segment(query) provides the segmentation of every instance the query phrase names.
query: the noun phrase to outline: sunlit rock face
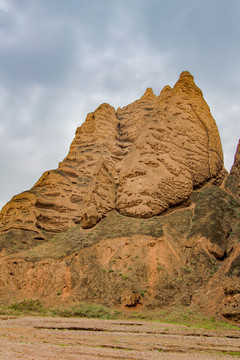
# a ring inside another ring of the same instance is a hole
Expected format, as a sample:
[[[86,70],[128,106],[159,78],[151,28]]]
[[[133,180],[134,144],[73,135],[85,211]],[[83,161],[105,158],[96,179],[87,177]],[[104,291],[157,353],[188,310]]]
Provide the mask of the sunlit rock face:
[[[131,216],[144,217],[150,217],[161,213],[169,207],[177,204],[189,198],[194,188],[200,186],[218,175],[223,167],[223,157],[221,143],[217,127],[201,92],[194,83],[193,76],[187,72],[183,72],[173,89],[168,86],[163,89],[158,98],[148,89],[142,98],[118,112],[121,122],[121,127],[126,139],[132,144],[124,158],[120,169],[116,205],[117,209],[120,213]]]
[[[14,197],[2,210],[0,217],[0,230],[5,233],[11,229],[18,232],[28,230],[28,241],[48,238],[49,234],[62,232],[79,223],[85,228],[92,227],[110,211],[115,209],[121,214],[133,217],[148,218],[158,214],[188,199],[194,189],[215,178],[221,178],[223,167],[223,157],[221,143],[217,127],[200,89],[195,85],[193,77],[189,72],[183,72],[173,88],[166,86],[157,97],[149,87],[140,99],[116,111],[113,107],[105,103],[101,105],[92,113],[88,114],[84,123],[78,129],[67,156],[59,165],[57,169],[45,172],[36,184],[28,191]]]

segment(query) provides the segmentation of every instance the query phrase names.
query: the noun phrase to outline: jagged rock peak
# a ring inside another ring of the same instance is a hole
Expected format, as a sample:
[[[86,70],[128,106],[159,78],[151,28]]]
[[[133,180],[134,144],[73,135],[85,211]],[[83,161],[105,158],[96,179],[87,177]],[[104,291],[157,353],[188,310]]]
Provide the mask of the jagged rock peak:
[[[163,86],[165,87],[161,90],[160,95],[166,92],[168,92],[172,90],[172,89],[169,85],[165,85],[167,86]]]
[[[183,71],[180,75],[178,80],[175,85],[173,89],[174,89],[179,92],[179,88],[186,94],[193,96],[194,96],[194,93],[197,96],[203,96],[202,92],[196,85],[194,81],[194,77],[187,71]]]
[[[191,78],[189,79],[194,80],[194,77],[190,72],[186,71],[182,71],[179,77],[179,79],[186,78]]]
[[[156,96],[153,92],[152,88],[147,88],[144,94],[141,98],[143,100],[155,99],[156,97]]]

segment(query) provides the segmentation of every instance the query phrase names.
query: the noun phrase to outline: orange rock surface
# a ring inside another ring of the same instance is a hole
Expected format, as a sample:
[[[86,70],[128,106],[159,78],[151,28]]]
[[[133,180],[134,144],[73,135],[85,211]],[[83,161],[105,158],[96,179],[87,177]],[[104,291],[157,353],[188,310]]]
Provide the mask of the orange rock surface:
[[[128,309],[144,308],[149,309],[179,305],[184,306],[196,305],[204,312],[240,322],[240,228],[239,224],[240,214],[240,149],[239,144],[230,174],[224,169],[221,143],[216,124],[204,99],[202,93],[195,84],[191,74],[183,72],[173,89],[167,85],[157,97],[149,87],[140,99],[116,111],[111,105],[103,104],[88,115],[82,126],[78,128],[68,154],[56,170],[46,171],[32,189],[16,196],[4,206],[0,215],[0,301],[7,303],[27,298],[40,299],[46,305],[61,305],[87,301]]]
[[[58,169],[45,172],[32,189],[16,196],[4,206],[0,215],[0,231],[5,232],[12,229],[31,231],[32,239],[46,239],[49,234],[62,232],[79,223],[85,228],[92,227],[111,210],[116,209],[122,214],[134,217],[145,218],[160,214],[165,210],[182,202],[189,198],[194,188],[198,187],[218,176],[223,167],[223,157],[220,138],[215,122],[201,92],[195,84],[192,75],[187,72],[183,72],[173,89],[168,86],[164,88],[159,96],[155,96],[149,88],[140,99],[117,111],[108,104],[102,104],[92,113],[88,114],[82,126],[78,128],[67,157],[59,164]]]

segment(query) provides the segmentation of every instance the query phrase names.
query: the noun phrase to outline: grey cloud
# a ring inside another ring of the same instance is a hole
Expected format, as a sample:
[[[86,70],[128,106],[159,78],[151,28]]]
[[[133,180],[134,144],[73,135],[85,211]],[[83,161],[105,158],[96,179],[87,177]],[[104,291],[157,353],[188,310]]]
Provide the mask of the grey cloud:
[[[170,1],[161,9],[158,1],[153,1],[153,8],[146,4],[145,15],[148,10],[148,14],[144,18],[146,21],[146,30],[145,35],[149,40],[152,48],[159,51],[173,49],[175,53],[176,63],[181,66],[185,66],[195,68],[197,73],[201,70],[201,75],[207,78],[210,76],[217,82],[230,80],[229,72],[233,82],[231,66],[239,67],[235,61],[238,50],[238,36],[240,29],[239,17],[240,9],[240,4],[231,0],[227,2],[214,0],[209,3],[209,1],[188,1],[184,0],[180,2],[176,1]],[[221,73],[221,80],[219,74]]]
[[[118,35],[124,33],[126,25],[126,21],[119,21],[116,12],[115,6],[103,6],[106,2],[101,3],[97,1],[88,2],[84,1],[73,1],[69,7],[69,2],[63,1],[39,2],[25,1],[21,2],[13,1],[9,16],[9,12],[4,13],[6,17],[12,17],[15,21],[15,29],[8,42],[4,41],[0,46],[0,77],[6,86],[24,83],[37,83],[49,85],[59,86],[65,81],[70,71],[74,72],[78,59],[75,52],[82,52],[87,51],[88,46],[99,50],[99,52],[104,52],[107,47],[112,46],[115,50],[121,45],[115,43],[115,37],[119,38],[112,29],[119,27]]]
[[[8,86],[13,86],[30,83],[36,83],[54,85],[60,85],[64,79],[69,68],[71,68],[74,57],[74,42],[60,26],[54,26],[50,23],[46,23],[37,26],[29,27],[25,30],[24,34],[19,35],[17,40],[6,44],[0,45],[0,77],[2,82]]]
[[[85,119],[87,112],[93,111],[101,102],[110,102],[114,107],[123,106],[140,97],[148,86],[152,87],[157,95],[166,83],[173,86],[182,70],[188,70],[194,74],[196,83],[202,90],[216,120],[221,134],[227,167],[230,168],[238,138],[240,111],[236,106],[239,102],[240,90],[239,48],[238,43],[240,5],[238,1],[213,0],[209,1],[181,0],[160,1],[156,0],[59,0],[8,0],[4,11],[0,10],[0,165],[2,170],[0,196],[0,204],[9,200],[12,195],[31,187],[44,170],[57,167],[57,163],[66,155],[76,127]]]

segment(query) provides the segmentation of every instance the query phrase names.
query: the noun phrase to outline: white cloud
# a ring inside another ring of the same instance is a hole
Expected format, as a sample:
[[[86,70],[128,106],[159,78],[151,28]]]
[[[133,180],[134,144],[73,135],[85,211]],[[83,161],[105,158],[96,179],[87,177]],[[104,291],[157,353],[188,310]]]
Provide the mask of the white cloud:
[[[0,0],[0,11],[7,11],[9,5],[7,0]]]

